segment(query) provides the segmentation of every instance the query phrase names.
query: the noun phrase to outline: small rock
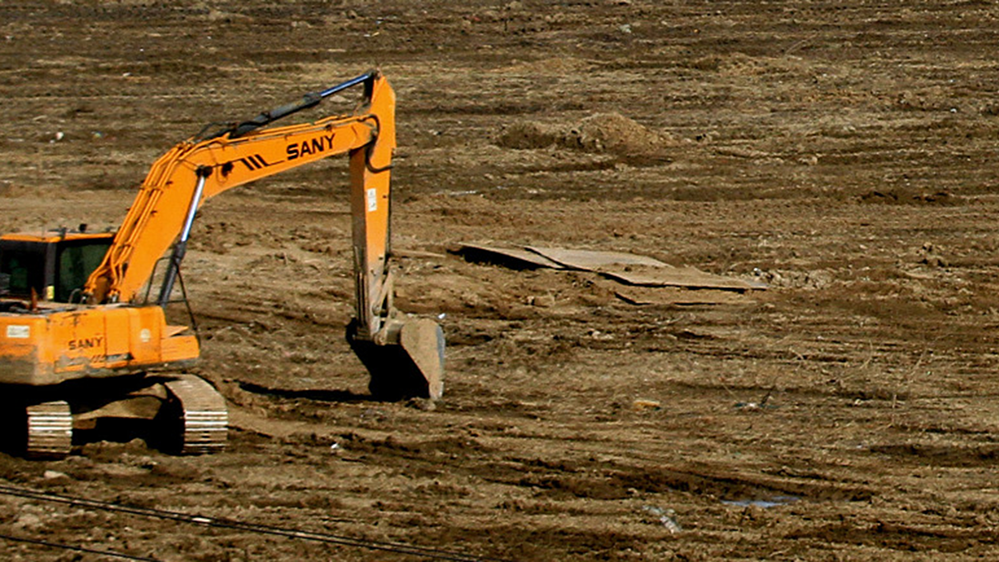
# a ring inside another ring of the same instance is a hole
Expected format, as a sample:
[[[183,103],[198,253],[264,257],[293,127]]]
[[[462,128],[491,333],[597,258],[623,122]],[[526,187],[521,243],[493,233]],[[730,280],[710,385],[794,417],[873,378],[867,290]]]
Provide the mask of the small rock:
[[[645,399],[636,399],[633,403],[632,407],[636,411],[642,411],[657,410],[661,409],[661,402],[653,400]]]
[[[663,525],[671,534],[676,534],[681,532],[682,528],[675,520],[676,512],[672,509],[665,509],[654,506],[647,505],[642,507],[642,510],[656,517],[659,523]]]
[[[920,263],[928,265],[932,267],[949,267],[949,261],[944,257],[940,255],[940,250],[934,244],[927,242],[922,247],[920,251],[921,256]]]
[[[69,476],[65,473],[52,470],[47,470],[43,473],[43,477],[47,480],[65,479],[69,479]]]
[[[550,295],[541,295],[539,296],[529,296],[527,299],[527,304],[531,306],[543,308],[549,308],[555,306],[555,300],[554,296]]]
[[[413,397],[406,404],[406,406],[412,408],[424,411],[434,411],[436,408],[436,403],[434,400],[422,398],[417,398]]]
[[[30,513],[19,514],[13,526],[16,528],[23,529],[35,529],[42,526],[42,521],[40,516]]]

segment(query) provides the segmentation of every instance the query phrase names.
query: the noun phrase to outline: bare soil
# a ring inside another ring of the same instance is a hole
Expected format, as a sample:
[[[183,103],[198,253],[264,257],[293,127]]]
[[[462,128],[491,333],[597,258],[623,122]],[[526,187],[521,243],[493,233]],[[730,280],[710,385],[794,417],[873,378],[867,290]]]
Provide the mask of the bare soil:
[[[441,320],[448,338],[446,397],[436,404],[374,402],[366,391],[367,375],[342,338],[352,308],[346,160],[336,159],[214,198],[200,213],[184,274],[203,340],[203,362],[194,370],[221,388],[234,411],[230,450],[211,457],[170,457],[134,439],[83,442],[66,461],[36,462],[0,455],[0,483],[96,499],[512,560],[971,560],[998,556],[999,298],[997,143],[999,136],[999,10],[993,2],[731,1],[661,2],[652,0],[419,2],[412,0],[182,1],[10,0],[0,5],[0,155],[0,226],[4,231],[64,226],[114,227],[122,218],[151,161],[208,122],[238,120],[378,67],[398,90],[399,145],[394,170],[394,243],[400,254],[399,308]],[[334,560],[417,560],[421,557],[184,524],[0,496],[0,529],[4,534],[172,561]],[[619,285],[589,273],[520,270],[466,261],[449,251],[464,242],[624,251],[770,285],[770,290],[734,295],[663,289],[640,306],[617,297]],[[0,542],[2,560],[98,560],[98,556],[10,540]]]

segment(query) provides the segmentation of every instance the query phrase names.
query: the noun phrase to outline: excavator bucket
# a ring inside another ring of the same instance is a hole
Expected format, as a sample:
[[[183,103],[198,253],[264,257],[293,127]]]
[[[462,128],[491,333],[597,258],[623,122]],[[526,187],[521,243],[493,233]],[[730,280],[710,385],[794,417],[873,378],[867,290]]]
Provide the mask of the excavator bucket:
[[[443,392],[444,355],[445,342],[442,328],[430,319],[409,319],[403,322],[397,333],[397,342],[380,344],[357,337],[356,323],[348,326],[347,339],[352,349],[370,373],[369,391],[378,399],[393,401],[408,398],[420,398],[439,399]]]

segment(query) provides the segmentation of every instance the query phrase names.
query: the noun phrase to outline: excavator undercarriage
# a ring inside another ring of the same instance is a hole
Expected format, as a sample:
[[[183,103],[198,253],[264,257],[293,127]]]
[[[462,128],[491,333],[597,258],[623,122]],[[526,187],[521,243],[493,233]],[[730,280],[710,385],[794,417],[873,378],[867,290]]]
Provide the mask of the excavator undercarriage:
[[[92,441],[99,439],[127,440],[139,438],[165,451],[177,454],[204,454],[222,451],[227,442],[228,415],[225,401],[211,384],[192,374],[145,374],[100,381],[90,381],[86,384],[68,383],[53,387],[35,387],[19,389],[3,399],[4,448],[35,459],[60,458],[70,454],[74,442]]]
[[[393,307],[389,218],[391,158],[395,143],[395,94],[380,72],[371,72],[243,122],[219,126],[178,144],[154,164],[118,231],[92,234],[84,229],[0,235],[0,414],[9,430],[7,447],[37,458],[63,457],[87,435],[122,434],[142,438],[165,450],[183,454],[214,453],[226,447],[227,415],[225,400],[208,381],[183,371],[200,356],[199,338],[190,327],[167,324],[165,312],[173,294],[196,213],[207,199],[237,186],[334,155],[349,154],[355,288],[355,316],[347,328],[347,341],[371,375],[369,387],[375,398],[392,400],[410,397],[439,398],[443,391],[444,335],[433,320],[410,318]],[[325,97],[361,85],[363,96],[355,112],[277,128],[272,122],[319,104]],[[157,296],[150,293],[158,262],[166,261]]]

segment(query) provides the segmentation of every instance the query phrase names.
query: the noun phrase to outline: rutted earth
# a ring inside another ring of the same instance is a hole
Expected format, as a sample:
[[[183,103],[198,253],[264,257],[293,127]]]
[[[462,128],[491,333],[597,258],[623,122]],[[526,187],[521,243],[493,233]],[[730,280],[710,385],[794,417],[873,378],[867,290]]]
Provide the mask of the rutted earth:
[[[999,425],[999,325],[996,154],[999,125],[998,7],[989,2],[664,2],[625,0],[583,2],[247,1],[13,1],[0,6],[0,90],[4,100],[0,154],[0,226],[4,231],[88,224],[99,228],[117,225],[153,159],[209,122],[242,119],[377,66],[398,90],[399,149],[395,159],[393,232],[401,270],[397,306],[416,315],[439,318],[449,339],[445,398],[437,404],[373,402],[365,373],[342,338],[352,307],[346,159],[335,159],[225,194],[206,204],[197,222],[183,276],[202,337],[204,359],[195,370],[222,390],[232,408],[231,448],[212,457],[170,457],[127,437],[82,443],[66,461],[31,462],[0,454],[0,484],[100,500],[511,560],[958,560],[997,556]],[[414,560],[418,557],[105,512],[0,495],[0,535],[167,560]],[[463,243],[626,251],[739,279],[767,282],[769,289],[740,294],[672,289],[644,290],[643,305],[620,298],[621,286],[596,274],[471,263],[452,252]],[[100,557],[6,538],[0,544],[3,560],[96,560]]]

